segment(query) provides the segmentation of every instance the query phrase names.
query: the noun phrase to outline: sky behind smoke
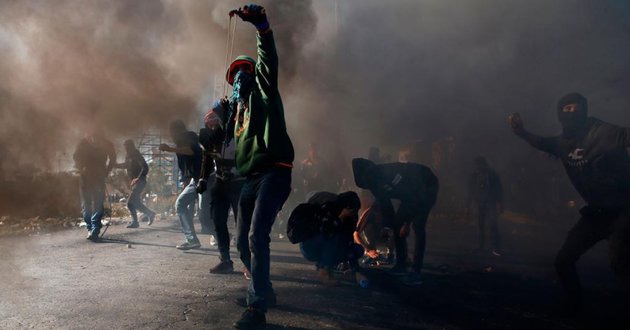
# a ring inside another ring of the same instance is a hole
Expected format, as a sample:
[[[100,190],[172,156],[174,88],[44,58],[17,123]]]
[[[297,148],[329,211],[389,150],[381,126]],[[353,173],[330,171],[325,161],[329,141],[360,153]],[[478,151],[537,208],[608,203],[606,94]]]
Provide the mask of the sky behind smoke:
[[[591,115],[629,126],[630,84],[630,8],[624,1],[574,1],[428,0],[424,1],[324,0],[320,1],[264,1],[277,42],[281,66],[281,87],[290,133],[301,157],[310,141],[317,141],[328,151],[346,158],[366,153],[370,144],[399,149],[415,139],[435,140],[451,136],[472,141],[466,147],[475,150],[492,143],[500,153],[524,146],[506,130],[505,116],[519,110],[532,130],[548,134],[558,131],[554,109],[555,102],[565,92],[580,91],[590,99]],[[29,163],[41,168],[50,168],[60,153],[73,149],[81,130],[93,125],[103,125],[112,137],[136,136],[149,127],[164,127],[172,118],[183,117],[193,122],[211,100],[215,76],[224,74],[227,11],[245,3],[233,1],[79,1],[18,1],[0,0],[0,146],[3,170],[8,171],[17,163]],[[255,54],[254,30],[248,23],[238,22],[234,54]]]

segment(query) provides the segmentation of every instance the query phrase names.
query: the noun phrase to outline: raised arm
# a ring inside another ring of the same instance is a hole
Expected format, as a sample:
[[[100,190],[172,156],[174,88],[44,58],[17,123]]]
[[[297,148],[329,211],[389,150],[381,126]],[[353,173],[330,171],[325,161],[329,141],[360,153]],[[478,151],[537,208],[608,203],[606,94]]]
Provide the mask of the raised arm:
[[[544,137],[538,136],[527,131],[524,127],[523,122],[519,113],[512,113],[508,118],[508,123],[514,134],[518,136],[523,139],[535,148],[553,155],[555,156],[557,155],[556,146],[556,137]]]
[[[262,91],[270,98],[277,92],[278,70],[278,59],[272,30],[268,30],[264,32],[258,31],[257,38],[257,43],[258,61],[256,67],[259,85]]]
[[[262,6],[251,4],[230,12],[230,15],[238,15],[244,21],[249,22],[255,26],[257,30],[257,46],[258,60],[256,66],[256,73],[261,91],[269,98],[273,97],[277,90],[278,66],[278,58],[272,31],[267,18],[265,9]]]

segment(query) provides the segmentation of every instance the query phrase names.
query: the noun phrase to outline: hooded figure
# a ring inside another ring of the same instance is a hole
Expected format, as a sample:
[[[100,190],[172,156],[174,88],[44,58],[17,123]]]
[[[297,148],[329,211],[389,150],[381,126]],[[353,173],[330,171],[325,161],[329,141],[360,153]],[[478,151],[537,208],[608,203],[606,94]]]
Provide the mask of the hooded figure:
[[[532,134],[525,129],[519,114],[510,115],[509,124],[516,135],[522,138],[534,147],[558,158],[562,163],[572,183],[587,205],[580,210],[581,218],[570,231],[556,258],[556,269],[567,294],[567,304],[577,313],[581,307],[581,289],[576,267],[577,260],[596,243],[605,239],[609,240],[612,268],[630,289],[630,181],[630,158],[627,150],[630,146],[630,129],[613,125],[592,117],[588,117],[587,99],[578,93],[570,93],[560,99],[557,106],[558,118],[564,130],[560,136],[543,137]]]
[[[575,137],[587,127],[588,111],[587,99],[579,93],[571,93],[565,95],[558,101],[557,108],[558,118],[563,128],[563,135],[567,137]]]
[[[396,265],[393,272],[405,272],[407,268],[407,244],[406,240],[411,225],[416,235],[414,250],[414,257],[410,284],[421,284],[420,277],[426,244],[426,224],[430,212],[436,201],[439,186],[437,178],[429,168],[423,165],[414,163],[399,163],[375,164],[370,160],[356,157],[352,162],[355,182],[358,187],[369,190],[374,195],[376,207],[383,212],[385,225],[394,230],[396,245]],[[390,199],[396,199],[400,201],[400,206],[396,212]]]

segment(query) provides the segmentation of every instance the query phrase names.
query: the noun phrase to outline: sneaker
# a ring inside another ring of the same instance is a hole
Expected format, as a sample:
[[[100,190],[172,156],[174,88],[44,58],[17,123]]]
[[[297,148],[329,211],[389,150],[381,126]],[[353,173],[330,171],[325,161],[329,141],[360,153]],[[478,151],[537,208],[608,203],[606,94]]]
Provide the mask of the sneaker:
[[[147,225],[150,226],[151,226],[155,219],[156,214],[154,213],[152,213],[152,214],[148,216],[148,221]]]
[[[99,237],[99,235],[100,231],[95,229],[88,233],[86,239],[91,241],[94,242],[98,241]]]
[[[212,246],[216,246],[217,244],[217,243],[216,239],[214,235],[210,235],[210,245]]]
[[[233,272],[233,262],[230,260],[224,260],[226,261],[222,261],[208,271],[212,274],[228,274]]]
[[[131,222],[128,226],[125,227],[128,228],[138,228],[139,226],[139,222],[135,221]]]
[[[319,280],[323,285],[328,286],[335,286],[339,283],[338,282],[333,276],[331,270],[326,268],[320,268],[318,272],[318,276]]]
[[[276,292],[271,292],[271,293],[267,295],[266,300],[267,308],[273,308],[277,306],[277,297],[275,293]],[[242,297],[236,299],[235,302],[238,306],[244,307],[248,307],[246,298]]]
[[[199,242],[197,241],[189,241],[185,242],[176,246],[177,249],[182,250],[187,250],[199,248],[201,246]]]
[[[236,329],[263,329],[266,325],[266,320],[265,313],[258,309],[252,307],[248,307],[243,313],[240,319],[233,324]]]

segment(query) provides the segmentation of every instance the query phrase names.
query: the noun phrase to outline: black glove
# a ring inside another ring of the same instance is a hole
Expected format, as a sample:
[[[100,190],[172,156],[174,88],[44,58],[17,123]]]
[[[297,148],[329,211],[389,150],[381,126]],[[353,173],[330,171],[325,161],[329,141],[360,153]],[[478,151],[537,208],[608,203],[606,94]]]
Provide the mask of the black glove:
[[[207,189],[207,181],[202,179],[197,184],[196,192],[199,194],[203,194]]]
[[[253,4],[250,4],[236,10],[232,10],[230,13],[230,16],[236,14],[244,21],[252,23],[257,29],[263,31],[269,29],[269,23],[266,14],[265,9],[261,6]]]

